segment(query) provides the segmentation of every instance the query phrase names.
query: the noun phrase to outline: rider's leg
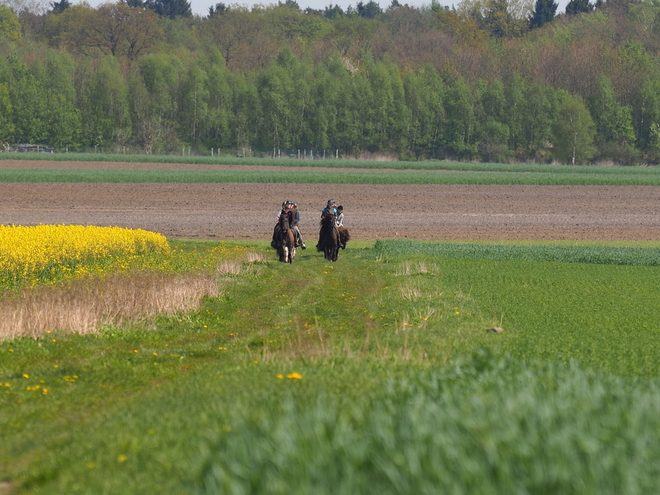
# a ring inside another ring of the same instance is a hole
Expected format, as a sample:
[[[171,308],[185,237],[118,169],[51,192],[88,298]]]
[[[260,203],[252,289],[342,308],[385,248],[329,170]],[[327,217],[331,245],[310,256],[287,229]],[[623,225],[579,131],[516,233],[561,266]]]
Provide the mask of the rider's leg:
[[[335,225],[335,230],[339,247],[342,247],[341,236],[338,228]]]
[[[276,248],[277,244],[277,240],[279,228],[279,226],[277,223],[274,228],[273,235],[271,243],[271,247]]]
[[[302,237],[300,230],[298,226],[294,226],[293,228],[296,235],[296,245],[302,248],[303,250],[307,248]]]

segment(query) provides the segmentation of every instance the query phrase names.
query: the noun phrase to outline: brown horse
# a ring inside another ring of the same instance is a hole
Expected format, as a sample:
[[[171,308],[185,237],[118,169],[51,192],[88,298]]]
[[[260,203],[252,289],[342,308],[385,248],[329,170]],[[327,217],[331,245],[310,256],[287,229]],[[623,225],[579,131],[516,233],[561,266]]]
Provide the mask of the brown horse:
[[[321,246],[324,252],[324,258],[332,262],[337,261],[340,244],[339,234],[335,225],[335,219],[333,214],[327,214],[322,216],[320,224],[321,227],[320,232]]]
[[[277,249],[280,262],[292,263],[296,251],[295,244],[295,239],[293,231],[290,226],[293,221],[293,215],[290,211],[280,216],[278,225],[279,227],[279,231],[277,245]]]

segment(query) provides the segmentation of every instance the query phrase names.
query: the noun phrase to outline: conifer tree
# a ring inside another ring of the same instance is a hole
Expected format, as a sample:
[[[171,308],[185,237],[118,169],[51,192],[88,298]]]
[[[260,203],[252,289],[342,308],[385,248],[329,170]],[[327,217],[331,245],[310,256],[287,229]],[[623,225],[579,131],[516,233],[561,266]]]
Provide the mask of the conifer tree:
[[[591,12],[593,9],[593,5],[587,0],[570,0],[567,6],[565,11],[567,15],[575,15],[586,12]]]
[[[191,3],[185,0],[147,0],[144,6],[156,12],[160,17],[168,17],[171,19],[178,17],[192,17]]]
[[[540,28],[554,19],[558,5],[554,0],[536,0],[534,12],[530,20],[530,29]]]

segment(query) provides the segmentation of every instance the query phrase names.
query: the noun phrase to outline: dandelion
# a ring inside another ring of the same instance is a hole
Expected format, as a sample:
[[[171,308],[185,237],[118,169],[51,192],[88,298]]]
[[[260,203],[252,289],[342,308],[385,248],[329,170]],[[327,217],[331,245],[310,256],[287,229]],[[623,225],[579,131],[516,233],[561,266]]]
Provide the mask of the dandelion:
[[[227,347],[218,347],[219,350],[227,350]]]
[[[279,379],[283,379],[284,378],[283,374],[280,373],[275,376]]]
[[[289,379],[302,379],[302,375],[296,372],[294,372],[287,375],[288,380]]]
[[[29,374],[25,373],[22,375],[22,377],[28,379],[30,377]]]
[[[118,457],[118,462],[122,463],[127,461],[128,458],[127,455],[123,454],[120,454]]]

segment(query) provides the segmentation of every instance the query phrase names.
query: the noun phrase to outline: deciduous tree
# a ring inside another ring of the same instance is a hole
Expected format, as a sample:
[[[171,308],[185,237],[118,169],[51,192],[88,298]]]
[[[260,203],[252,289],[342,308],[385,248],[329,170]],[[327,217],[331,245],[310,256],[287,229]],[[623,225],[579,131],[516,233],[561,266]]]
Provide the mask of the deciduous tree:
[[[553,126],[553,154],[559,161],[573,165],[586,163],[592,158],[595,152],[594,144],[595,126],[591,117],[581,97],[562,91],[560,95],[560,103],[557,118]]]
[[[146,53],[162,39],[163,33],[157,22],[157,18],[151,10],[139,7],[134,8],[122,3],[116,4],[105,4],[94,10],[89,10],[80,18],[80,22],[69,35],[69,45],[77,47],[85,52],[97,50],[106,55],[118,56],[126,56],[130,59],[135,59],[142,54]]]
[[[22,38],[21,26],[18,18],[8,6],[4,5],[0,5],[0,39],[3,38],[11,42],[19,42]]]

